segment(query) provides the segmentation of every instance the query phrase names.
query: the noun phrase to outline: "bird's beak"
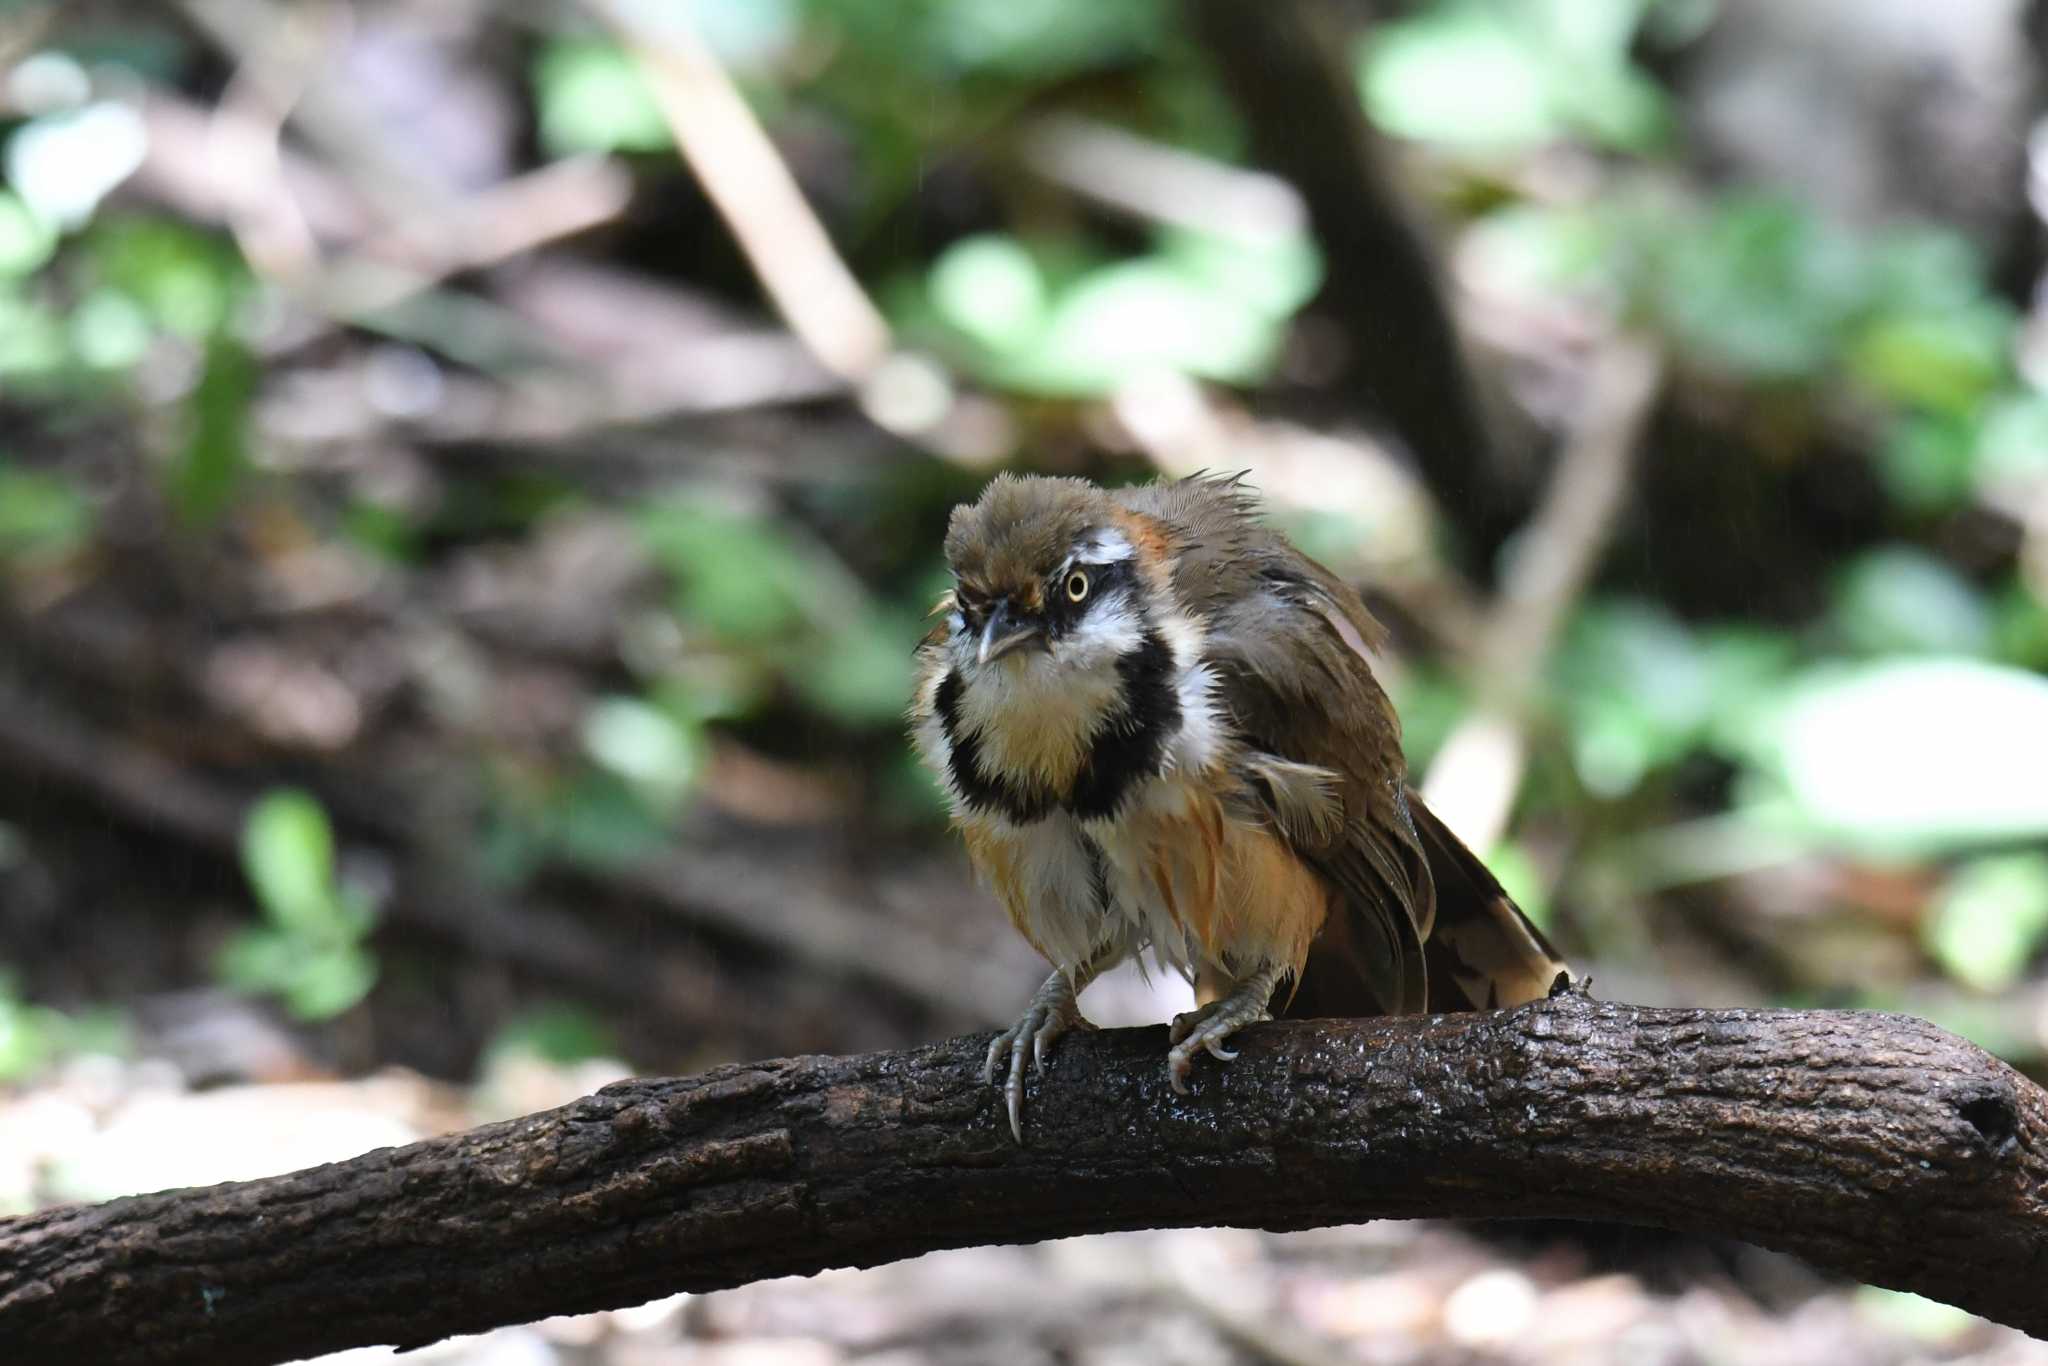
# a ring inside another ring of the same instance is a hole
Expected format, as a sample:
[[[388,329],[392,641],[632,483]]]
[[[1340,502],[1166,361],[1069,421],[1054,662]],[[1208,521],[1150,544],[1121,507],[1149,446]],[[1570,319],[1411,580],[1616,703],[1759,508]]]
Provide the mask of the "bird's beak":
[[[977,663],[984,665],[1028,643],[1042,638],[1042,623],[1030,617],[1013,613],[1009,599],[998,599],[990,613],[981,633],[977,651]]]

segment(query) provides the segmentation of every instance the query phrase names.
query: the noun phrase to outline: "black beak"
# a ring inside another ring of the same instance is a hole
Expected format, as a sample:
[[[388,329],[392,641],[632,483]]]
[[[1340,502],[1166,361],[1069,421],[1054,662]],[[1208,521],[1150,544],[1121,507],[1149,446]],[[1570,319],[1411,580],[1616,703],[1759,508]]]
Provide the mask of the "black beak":
[[[984,665],[1033,640],[1042,638],[1043,624],[1034,618],[1013,612],[1009,598],[998,599],[990,612],[981,632],[977,652],[977,662]]]

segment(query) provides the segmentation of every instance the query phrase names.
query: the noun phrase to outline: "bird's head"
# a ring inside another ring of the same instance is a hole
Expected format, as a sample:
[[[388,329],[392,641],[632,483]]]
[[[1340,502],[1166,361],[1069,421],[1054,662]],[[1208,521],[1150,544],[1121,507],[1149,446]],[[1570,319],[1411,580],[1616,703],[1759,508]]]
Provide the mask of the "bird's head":
[[[1082,479],[1006,476],[994,480],[975,503],[954,510],[944,547],[954,578],[950,648],[955,666],[970,678],[1004,670],[1113,673],[1117,660],[1139,646],[1165,583],[1165,539],[1155,526],[1117,506],[1102,490]]]

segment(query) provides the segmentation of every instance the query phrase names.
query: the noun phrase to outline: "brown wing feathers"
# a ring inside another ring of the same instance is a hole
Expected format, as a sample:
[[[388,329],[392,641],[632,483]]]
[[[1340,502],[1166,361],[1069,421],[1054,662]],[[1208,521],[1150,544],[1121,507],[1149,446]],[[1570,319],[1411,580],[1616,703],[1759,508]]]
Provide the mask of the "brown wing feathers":
[[[1172,529],[1180,551],[1174,573],[1175,592],[1209,627],[1208,651],[1234,722],[1256,751],[1241,767],[1248,788],[1261,794],[1282,837],[1340,892],[1291,997],[1275,1003],[1289,1016],[1357,1015],[1493,1007],[1541,997],[1564,965],[1473,853],[1406,787],[1397,716],[1371,673],[1369,650],[1383,639],[1381,630],[1354,591],[1256,521],[1250,496],[1233,481],[1196,479],[1126,491],[1118,501]],[[1339,821],[1316,816],[1323,785],[1333,782],[1341,799]]]

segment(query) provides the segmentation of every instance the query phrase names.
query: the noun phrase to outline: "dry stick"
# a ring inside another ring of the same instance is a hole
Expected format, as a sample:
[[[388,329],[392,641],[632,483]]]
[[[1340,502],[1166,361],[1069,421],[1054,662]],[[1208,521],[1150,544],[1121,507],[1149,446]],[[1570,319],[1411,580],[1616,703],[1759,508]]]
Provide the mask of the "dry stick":
[[[657,28],[619,0],[591,0],[592,7],[615,29],[644,72],[685,160],[722,216],[778,311],[822,364],[848,380],[863,380],[885,358],[891,342],[888,326],[839,256],[787,167],[716,56],[691,27],[685,7],[671,7]]]
[[[1165,224],[1255,245],[1279,244],[1307,231],[1307,209],[1291,184],[1266,172],[1242,169],[1187,150],[1150,140],[1109,124],[1070,114],[1041,118],[1025,131],[1020,143],[1025,162],[1034,171],[1066,189],[1147,222]]]
[[[1481,707],[1447,738],[1421,788],[1427,804],[1474,848],[1489,848],[1502,834],[1526,764],[1526,740],[1517,721],[1563,623],[1597,568],[1627,489],[1633,458],[1662,384],[1662,355],[1648,342],[1622,334],[1608,341],[1591,363],[1581,415],[1565,443],[1543,499],[1525,532],[1480,636],[1475,666],[1485,686]]]
[[[2043,1337],[2048,1328],[2048,1093],[1977,1048],[1916,1018],[1859,1012],[1653,1010],[1565,996],[1503,1012],[1253,1027],[1236,1063],[1198,1067],[1189,1097],[1168,1088],[1160,1028],[1072,1036],[1034,1087],[1021,1148],[980,1072],[985,1035],[895,1053],[790,1059],[722,1068],[693,1079],[624,1082],[560,1109],[276,1178],[57,1209],[0,1223],[0,1360],[31,1363],[266,1363],[366,1344],[420,1345],[457,1333],[832,1267],[874,1265],[938,1249],[1139,1228],[1208,1225],[1295,1229],[1385,1217],[1559,1217],[1629,1222],[1747,1240],[1865,1280],[1931,1296]]]

